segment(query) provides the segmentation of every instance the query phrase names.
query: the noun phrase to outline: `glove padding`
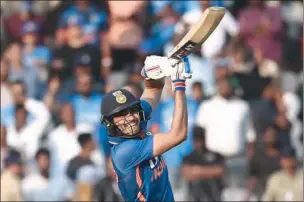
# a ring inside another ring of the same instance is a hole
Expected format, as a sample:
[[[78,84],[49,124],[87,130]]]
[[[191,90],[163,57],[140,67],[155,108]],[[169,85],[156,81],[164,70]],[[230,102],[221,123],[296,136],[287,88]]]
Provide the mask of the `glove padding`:
[[[152,79],[156,80],[161,79],[164,77],[170,76],[171,75],[171,71],[170,71],[172,67],[171,68],[170,62],[167,57],[164,57],[152,55],[147,57],[144,63],[144,66],[141,72],[141,75],[146,79]]]
[[[171,72],[170,76],[172,81],[177,80],[184,80],[189,79],[192,77],[192,73],[190,68],[189,59],[186,57],[185,57],[181,60],[169,59],[171,66],[172,67],[170,71]]]
[[[146,79],[152,79],[156,80],[161,79],[164,77],[168,77],[170,76],[172,81],[175,80],[182,80],[189,79],[192,77],[192,73],[190,67],[189,62],[187,57],[181,60],[171,59],[164,57],[152,55],[153,56],[148,56],[145,61],[145,64],[141,72],[141,75]]]
[[[171,76],[172,86],[173,91],[177,91],[177,90],[181,91],[185,91],[185,81],[186,79],[190,79],[192,77],[192,73],[190,67],[189,61],[187,57],[185,57],[180,61],[171,59],[171,65],[173,65],[171,72]]]

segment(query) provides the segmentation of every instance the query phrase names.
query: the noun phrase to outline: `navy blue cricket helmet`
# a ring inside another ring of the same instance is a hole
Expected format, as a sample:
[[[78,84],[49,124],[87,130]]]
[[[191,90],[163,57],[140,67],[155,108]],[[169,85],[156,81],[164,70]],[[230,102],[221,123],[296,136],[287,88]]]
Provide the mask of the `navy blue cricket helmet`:
[[[106,127],[109,132],[110,137],[111,136],[117,136],[130,138],[130,136],[125,136],[119,128],[114,124],[113,119],[116,115],[123,111],[127,110],[131,110],[139,112],[140,122],[145,120],[144,115],[144,113],[140,103],[140,100],[135,97],[134,97],[132,93],[125,89],[117,89],[119,90],[114,90],[106,94],[103,98],[101,105],[101,123]],[[139,136],[139,134],[135,134],[135,135],[131,137],[135,137]]]

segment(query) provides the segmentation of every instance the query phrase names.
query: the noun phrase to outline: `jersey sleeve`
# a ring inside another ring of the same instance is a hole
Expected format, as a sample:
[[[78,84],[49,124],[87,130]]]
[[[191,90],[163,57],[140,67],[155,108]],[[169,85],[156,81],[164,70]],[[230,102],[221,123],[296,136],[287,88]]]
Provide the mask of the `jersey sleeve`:
[[[151,118],[152,111],[152,107],[149,102],[146,101],[146,100],[141,100],[141,102],[140,100],[141,106],[144,112],[145,119],[148,120]]]
[[[130,169],[137,166],[139,164],[144,161],[152,158],[153,156],[153,136],[148,136],[147,138],[141,139],[128,140],[122,143],[112,150],[112,157],[115,165],[118,170],[122,172],[126,172]]]

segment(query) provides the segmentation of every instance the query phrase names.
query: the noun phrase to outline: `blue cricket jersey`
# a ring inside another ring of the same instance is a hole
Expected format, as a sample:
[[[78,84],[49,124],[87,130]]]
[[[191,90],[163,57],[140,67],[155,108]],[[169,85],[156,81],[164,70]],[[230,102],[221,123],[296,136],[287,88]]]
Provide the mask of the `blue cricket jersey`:
[[[165,161],[161,156],[157,157],[153,157],[153,135],[146,130],[146,122],[142,126],[145,132],[145,133],[143,138],[137,138],[129,139],[125,138],[109,137],[109,141],[111,145],[111,155],[114,169],[117,175],[118,185],[122,195],[126,201],[174,201],[173,192],[169,180],[167,167]],[[142,99],[141,104],[146,116],[148,119],[152,111],[150,104]]]

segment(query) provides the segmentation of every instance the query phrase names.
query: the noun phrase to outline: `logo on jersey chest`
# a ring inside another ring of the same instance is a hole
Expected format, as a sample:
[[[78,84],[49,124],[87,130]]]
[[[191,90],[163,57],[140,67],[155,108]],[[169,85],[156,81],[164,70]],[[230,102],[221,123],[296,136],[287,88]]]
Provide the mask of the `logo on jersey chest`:
[[[150,165],[150,166],[152,170],[151,182],[153,182],[158,179],[162,176],[164,172],[166,167],[166,163],[165,162],[162,158],[156,157],[154,159],[149,161]]]

